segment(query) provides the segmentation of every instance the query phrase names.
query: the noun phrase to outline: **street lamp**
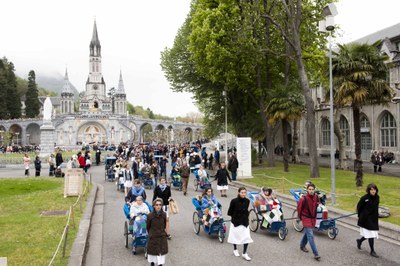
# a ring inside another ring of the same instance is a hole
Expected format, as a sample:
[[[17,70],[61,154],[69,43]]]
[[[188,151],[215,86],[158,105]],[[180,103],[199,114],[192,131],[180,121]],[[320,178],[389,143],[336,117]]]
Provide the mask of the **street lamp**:
[[[335,5],[332,3],[323,8],[323,12],[326,19],[319,21],[319,32],[329,32],[329,73],[330,95],[330,136],[331,148],[330,152],[331,164],[331,192],[332,202],[333,206],[336,202],[335,181],[335,154],[334,131],[333,106],[333,86],[332,63],[332,32],[335,28],[334,22],[334,18],[338,13]]]
[[[224,89],[223,94],[225,103],[224,107],[225,111],[225,160],[227,164],[228,161],[228,153],[227,136],[227,94],[225,90]]]

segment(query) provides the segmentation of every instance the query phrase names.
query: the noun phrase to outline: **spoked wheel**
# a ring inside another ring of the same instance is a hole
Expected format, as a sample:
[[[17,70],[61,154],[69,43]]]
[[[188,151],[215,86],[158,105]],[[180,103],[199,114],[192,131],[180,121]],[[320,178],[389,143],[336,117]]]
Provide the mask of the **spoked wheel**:
[[[338,233],[338,228],[334,227],[329,227],[328,230],[328,237],[332,240],[334,240],[336,237]]]
[[[292,221],[294,229],[298,232],[302,232],[304,228],[302,223],[300,219],[298,219],[297,210],[294,210],[293,215],[292,213],[292,218],[297,218],[292,220]]]
[[[200,230],[200,222],[201,224],[200,218],[197,212],[194,212],[193,215],[193,228],[195,233],[198,234],[199,234]]]
[[[127,221],[125,221],[124,228],[125,243],[125,247],[128,248],[129,244],[128,239],[129,235],[128,230],[128,226]]]
[[[197,191],[199,186],[199,182],[198,182],[197,178],[194,178],[194,187],[195,191]]]
[[[218,232],[218,238],[220,243],[223,243],[224,242],[225,234],[224,230],[220,229]]]
[[[281,240],[284,240],[286,237],[288,233],[288,231],[287,227],[281,227],[278,232],[278,235]]]
[[[259,226],[259,222],[258,215],[255,211],[254,209],[251,209],[249,213],[249,227],[252,232],[256,232]]]

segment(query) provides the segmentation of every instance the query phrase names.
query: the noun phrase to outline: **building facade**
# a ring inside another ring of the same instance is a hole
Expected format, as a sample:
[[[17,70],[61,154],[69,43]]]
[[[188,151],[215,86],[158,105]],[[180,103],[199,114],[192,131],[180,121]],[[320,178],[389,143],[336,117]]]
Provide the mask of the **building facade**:
[[[89,48],[89,72],[84,93],[80,98],[79,112],[75,112],[74,104],[74,94],[70,84],[67,70],[65,74],[63,87],[59,97],[50,97],[53,106],[52,123],[55,129],[55,145],[72,148],[77,145],[94,143],[101,144],[138,143],[143,141],[143,128],[151,126],[151,131],[159,131],[167,128],[170,135],[169,141],[174,142],[174,130],[187,132],[191,139],[186,140],[194,140],[201,135],[202,125],[172,121],[153,120],[127,114],[127,103],[125,90],[121,71],[117,89],[112,88],[108,94],[102,72],[102,66],[101,47],[95,22]],[[12,135],[12,145],[40,145],[40,128],[43,124],[42,117],[35,119],[0,120],[0,140],[1,146],[7,133]],[[39,101],[43,104],[46,97],[41,97]]]
[[[383,41],[380,48],[381,52],[387,55],[389,59],[387,62],[389,68],[388,79],[390,85],[394,90],[396,94],[393,98],[392,102],[387,106],[380,105],[370,106],[363,106],[361,110],[361,137],[362,159],[369,160],[372,151],[393,152],[397,162],[400,158],[400,94],[398,90],[400,89],[400,23],[372,34],[355,41],[358,43],[366,43],[371,44],[379,40]],[[329,156],[331,147],[330,136],[329,102],[324,102],[324,93],[322,88],[317,88],[312,91],[312,95],[315,105],[317,141],[318,151],[321,156]],[[355,159],[355,148],[353,118],[351,107],[341,109],[340,120],[340,127],[345,137],[346,154],[350,159]],[[305,122],[304,118],[300,123],[299,128],[299,153],[304,154],[308,153],[308,148]],[[338,146],[336,137],[335,142],[336,148]]]

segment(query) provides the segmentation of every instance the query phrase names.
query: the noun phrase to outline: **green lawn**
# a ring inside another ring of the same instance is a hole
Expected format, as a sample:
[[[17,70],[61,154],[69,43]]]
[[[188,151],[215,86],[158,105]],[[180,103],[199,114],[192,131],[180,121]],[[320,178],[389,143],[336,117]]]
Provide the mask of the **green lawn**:
[[[386,206],[390,208],[391,216],[381,220],[400,225],[400,178],[383,176],[364,173],[364,186],[358,190],[355,185],[355,173],[351,171],[336,170],[336,186],[337,202],[335,207],[346,210],[350,212],[354,212],[360,196],[364,195],[367,184],[373,182],[378,186],[381,203],[382,206]],[[264,186],[271,187],[282,193],[290,195],[289,189],[303,187],[304,182],[309,179],[310,170],[308,165],[297,164],[295,165],[291,164],[287,173],[283,171],[283,164],[280,161],[275,168],[269,168],[265,165],[253,167],[253,174],[254,178],[242,180],[246,183],[255,185],[259,187]],[[321,177],[316,179],[311,180],[319,188],[327,192],[331,192],[331,173],[330,168],[324,168],[320,167],[320,173]],[[328,206],[332,203],[328,200],[327,204]],[[329,200],[330,195],[327,193]]]
[[[7,257],[9,265],[48,265],[57,247],[67,220],[67,216],[55,217],[44,217],[40,216],[41,211],[56,210],[69,210],[69,207],[78,199],[74,197],[63,198],[64,179],[44,178],[29,178],[25,179],[0,179],[0,257]],[[68,244],[66,257],[62,259],[62,247],[55,261],[54,265],[67,265],[68,261],[68,255],[77,232],[81,215],[78,204],[75,210],[75,220],[76,228],[70,227],[68,238]],[[87,203],[84,200],[82,211]]]

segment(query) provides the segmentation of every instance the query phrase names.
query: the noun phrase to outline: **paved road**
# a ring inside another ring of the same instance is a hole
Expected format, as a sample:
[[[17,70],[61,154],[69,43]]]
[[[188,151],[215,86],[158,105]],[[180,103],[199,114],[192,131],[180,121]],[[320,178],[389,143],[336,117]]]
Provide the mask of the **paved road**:
[[[172,240],[168,241],[169,247],[166,264],[171,265],[241,265],[245,264],[260,265],[302,265],[306,264],[313,265],[400,265],[400,258],[399,247],[379,239],[376,244],[376,251],[382,257],[378,259],[370,257],[366,243],[364,243],[363,250],[358,251],[355,240],[358,236],[358,232],[339,225],[339,234],[335,240],[331,240],[327,237],[326,232],[317,232],[315,238],[320,254],[322,258],[320,262],[314,261],[311,253],[305,254],[299,250],[299,244],[302,234],[294,231],[292,225],[288,224],[289,234],[285,240],[281,241],[276,234],[270,234],[264,231],[259,231],[251,234],[254,241],[249,247],[248,253],[252,258],[252,262],[246,262],[240,257],[234,257],[231,244],[225,243],[221,244],[215,236],[210,237],[201,230],[199,235],[194,234],[192,224],[192,216],[194,209],[190,198],[198,194],[190,185],[187,196],[183,196],[182,192],[172,189],[172,194],[179,204],[181,212],[171,217],[171,228]],[[93,181],[103,185],[105,193],[103,232],[102,265],[148,265],[143,253],[140,249],[135,257],[130,251],[124,247],[123,227],[124,221],[123,208],[124,194],[116,190],[115,184],[104,180],[104,168],[100,166],[91,168]],[[218,200],[222,203],[224,215],[227,219],[226,212],[230,200],[238,194],[236,188],[232,187],[228,192],[228,198],[220,198],[217,194]],[[284,212],[288,217],[292,210],[285,208]],[[148,197],[152,198],[152,192],[147,190]]]
[[[194,234],[192,224],[192,216],[194,209],[190,198],[198,194],[191,185],[186,197],[179,191],[172,189],[173,196],[179,204],[181,212],[171,217],[171,231],[173,239],[169,241],[169,252],[166,265],[234,265],[253,264],[263,265],[272,263],[276,265],[296,265],[300,264],[321,265],[400,265],[400,259],[399,246],[380,240],[376,241],[376,251],[382,257],[378,259],[369,257],[367,243],[364,243],[363,250],[357,250],[355,240],[358,236],[358,232],[338,225],[340,231],[338,237],[334,240],[330,240],[324,232],[317,232],[315,238],[322,260],[318,262],[314,261],[311,254],[305,254],[299,250],[299,242],[302,234],[295,231],[290,223],[288,225],[289,235],[283,242],[274,234],[270,234],[264,231],[258,231],[252,234],[254,243],[249,246],[248,254],[252,257],[252,262],[247,262],[240,258],[233,257],[232,246],[226,243],[221,244],[216,237],[210,237],[201,230],[199,235]],[[123,229],[124,217],[122,209],[123,203],[123,193],[117,191],[114,183],[104,181],[104,166],[94,167],[90,170],[94,182],[103,185],[105,193],[103,223],[103,244],[101,257],[102,265],[148,265],[141,250],[135,257],[124,245]],[[0,168],[0,178],[9,177],[22,177],[24,170],[19,169]],[[223,211],[225,218],[230,199],[236,196],[236,188],[232,187],[228,192],[228,198],[218,198],[224,207]],[[290,217],[292,210],[284,208],[285,216]],[[388,169],[395,170],[398,165],[390,165]],[[149,199],[152,197],[152,192],[147,190]],[[45,168],[42,174],[47,176],[48,172]],[[89,243],[89,246],[95,246],[99,243]]]

